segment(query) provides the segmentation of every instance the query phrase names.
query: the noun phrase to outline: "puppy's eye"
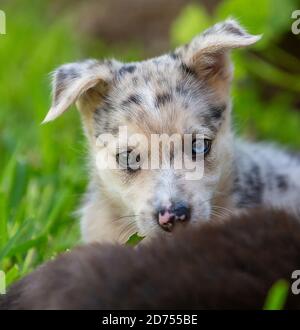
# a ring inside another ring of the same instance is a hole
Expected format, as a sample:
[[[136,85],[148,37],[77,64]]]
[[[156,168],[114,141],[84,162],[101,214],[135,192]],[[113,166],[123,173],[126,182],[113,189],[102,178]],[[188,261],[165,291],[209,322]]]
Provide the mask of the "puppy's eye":
[[[197,154],[203,154],[204,156],[208,155],[211,149],[211,143],[212,141],[208,139],[198,139],[193,141],[192,148],[193,157],[196,157]]]
[[[132,172],[137,170],[140,169],[140,154],[136,154],[135,152],[131,150],[129,150],[116,154],[116,160],[119,165],[120,170],[121,169],[124,169]]]

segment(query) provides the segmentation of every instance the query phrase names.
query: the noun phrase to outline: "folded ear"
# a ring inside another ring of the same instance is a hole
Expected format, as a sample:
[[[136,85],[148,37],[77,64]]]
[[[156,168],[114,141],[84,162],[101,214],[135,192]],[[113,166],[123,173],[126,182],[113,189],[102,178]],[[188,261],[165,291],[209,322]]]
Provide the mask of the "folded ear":
[[[228,54],[231,49],[245,47],[255,43],[262,37],[249,34],[233,19],[229,19],[225,21],[217,24],[212,27],[193,39],[190,43],[178,49],[177,51],[181,56],[185,64],[195,70],[199,75],[199,77],[208,77],[213,76],[216,74],[221,74],[223,78],[231,75],[231,67],[228,58]]]
[[[56,118],[66,111],[70,106],[78,100],[84,97],[87,97],[93,100],[97,99],[100,103],[101,100],[107,93],[111,82],[114,76],[114,72],[122,65],[119,62],[111,60],[107,61],[87,60],[81,62],[71,63],[63,65],[53,72],[52,105],[43,122],[44,123],[54,120]]]

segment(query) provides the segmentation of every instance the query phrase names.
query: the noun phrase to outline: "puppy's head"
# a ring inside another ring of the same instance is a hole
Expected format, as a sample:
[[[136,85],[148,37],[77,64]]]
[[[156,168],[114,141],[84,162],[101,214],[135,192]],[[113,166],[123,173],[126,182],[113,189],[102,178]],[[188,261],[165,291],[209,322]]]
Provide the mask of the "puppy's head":
[[[95,173],[106,195],[113,200],[119,209],[119,215],[133,214],[139,231],[144,235],[161,231],[172,231],[177,223],[195,223],[199,218],[208,219],[212,216],[215,204],[226,195],[224,188],[229,186],[228,180],[232,159],[232,136],[230,126],[230,103],[229,92],[232,70],[228,54],[231,49],[248,46],[256,42],[260,37],[250,35],[233,20],[228,20],[212,27],[186,45],[177,49],[172,53],[142,62],[124,64],[114,60],[104,61],[91,60],[63,65],[54,73],[53,94],[53,105],[46,117],[45,122],[53,120],[67,110],[72,103],[76,102],[82,116],[85,131],[89,141]]]

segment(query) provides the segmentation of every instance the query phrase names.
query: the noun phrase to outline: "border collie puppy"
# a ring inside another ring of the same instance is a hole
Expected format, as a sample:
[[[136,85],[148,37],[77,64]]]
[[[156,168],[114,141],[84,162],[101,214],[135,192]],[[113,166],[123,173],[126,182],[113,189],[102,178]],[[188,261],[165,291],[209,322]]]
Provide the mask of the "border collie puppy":
[[[159,236],[168,236],[184,223],[193,228],[201,222],[209,221],[228,212],[236,214],[254,207],[268,207],[281,209],[299,214],[300,176],[300,161],[285,151],[273,145],[247,142],[236,138],[231,123],[231,108],[230,89],[233,72],[229,55],[232,49],[249,47],[259,40],[260,36],[251,35],[234,20],[230,19],[213,26],[196,37],[189,43],[167,54],[139,62],[125,63],[114,60],[87,60],[62,65],[53,73],[53,103],[44,122],[53,120],[68,110],[73,103],[77,104],[88,141],[90,160],[89,174],[90,184],[81,208],[81,231],[84,242],[126,242],[131,235],[137,232],[148,239]]]

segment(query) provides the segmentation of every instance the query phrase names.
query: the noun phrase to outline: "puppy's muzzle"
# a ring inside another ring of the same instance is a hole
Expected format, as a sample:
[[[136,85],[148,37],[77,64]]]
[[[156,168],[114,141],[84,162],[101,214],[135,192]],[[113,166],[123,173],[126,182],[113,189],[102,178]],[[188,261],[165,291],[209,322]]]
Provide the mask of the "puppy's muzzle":
[[[175,225],[179,223],[185,223],[189,221],[190,219],[191,214],[190,209],[186,204],[181,202],[181,203],[172,204],[171,207],[167,208],[162,208],[158,210],[157,215],[157,220],[160,226],[166,231],[172,231]]]

